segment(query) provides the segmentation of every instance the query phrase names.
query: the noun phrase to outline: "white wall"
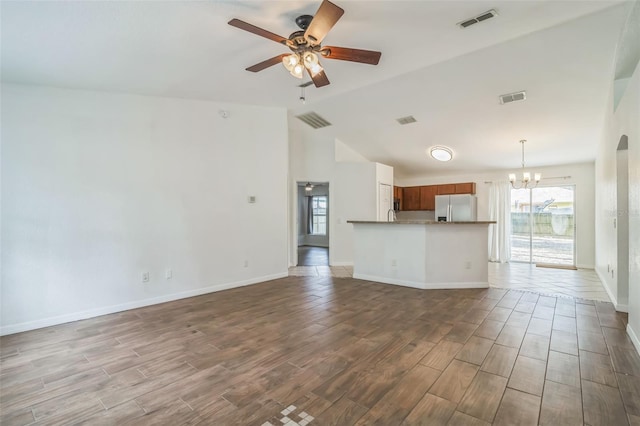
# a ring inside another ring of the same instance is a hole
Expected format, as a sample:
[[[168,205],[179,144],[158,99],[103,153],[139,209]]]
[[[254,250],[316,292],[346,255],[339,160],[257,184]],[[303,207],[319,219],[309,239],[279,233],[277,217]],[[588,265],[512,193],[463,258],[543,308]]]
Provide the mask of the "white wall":
[[[614,275],[617,275],[616,295],[617,303],[623,306],[628,305],[629,270],[629,188],[628,149],[620,150],[619,146],[616,155],[616,171],[617,175],[616,184],[617,213],[616,234],[617,246],[616,250],[617,258],[617,263],[615,266]]]
[[[331,265],[353,265],[353,227],[347,220],[376,220],[378,209],[378,194],[377,181],[393,185],[393,173],[390,167],[369,162],[320,129],[315,130],[293,117],[290,117],[289,136],[290,183],[289,188],[291,196],[289,207],[290,215],[290,240],[289,263],[294,266],[297,262],[297,230],[299,226],[296,213],[298,208],[296,182],[329,182],[329,209],[330,213],[329,230],[329,261]],[[338,158],[347,161],[337,161]]]
[[[595,216],[594,163],[583,163],[549,167],[526,167],[531,171],[542,172],[543,178],[538,186],[569,185],[575,185],[576,189],[575,199],[576,229],[576,265],[580,268],[594,268],[595,262]],[[462,174],[454,174],[437,177],[430,176],[396,179],[396,185],[403,186],[412,186],[451,183],[476,182],[476,188],[478,220],[489,220],[489,193],[490,185],[484,182],[507,180],[509,172],[519,172],[516,169]],[[565,176],[571,176],[566,179],[556,179]]]
[[[334,144],[334,148],[335,152],[334,157],[335,161],[340,162],[369,162],[369,160],[339,140],[335,140]]]
[[[330,265],[353,265],[353,257],[354,233],[352,224],[347,223],[348,220],[377,220],[378,208],[378,190],[376,182],[376,163],[335,163],[334,170],[334,183],[331,188],[334,196],[330,202],[333,204],[332,215],[332,236],[330,250]]]
[[[284,109],[231,105],[210,102],[12,85],[2,86],[2,237],[1,332],[5,334],[283,276],[287,275],[287,115]],[[150,283],[141,283],[141,272],[150,272]],[[230,117],[224,120],[218,113],[220,109],[230,110]],[[165,269],[173,269],[173,279],[165,279]],[[247,202],[249,194],[258,197],[255,205]]]
[[[640,119],[640,67],[636,66],[635,71],[615,112],[613,112],[613,82],[605,120],[605,130],[599,148],[596,164],[596,194],[597,198],[596,227],[598,245],[596,251],[596,270],[619,309],[627,309],[629,313],[628,331],[634,341],[636,347],[640,352],[640,278]],[[618,144],[622,135],[628,135],[628,160],[629,180],[628,184],[629,198],[629,273],[628,306],[617,300],[619,294],[625,292],[618,289],[616,273],[607,272],[607,264],[617,265],[617,233],[613,226],[613,219],[618,213],[616,184],[617,180],[616,159]]]

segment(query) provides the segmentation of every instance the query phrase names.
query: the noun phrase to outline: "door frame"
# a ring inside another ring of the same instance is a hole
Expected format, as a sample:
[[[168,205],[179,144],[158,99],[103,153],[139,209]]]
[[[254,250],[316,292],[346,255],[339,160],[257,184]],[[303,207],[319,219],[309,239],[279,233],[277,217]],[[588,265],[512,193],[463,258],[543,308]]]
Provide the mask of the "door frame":
[[[289,225],[289,255],[288,257],[289,267],[295,267],[298,263],[298,255],[297,251],[298,243],[298,231],[300,216],[299,218],[298,205],[299,200],[298,193],[298,184],[305,184],[308,182],[314,182],[318,184],[326,184],[328,187],[328,212],[327,229],[329,234],[328,243],[328,254],[329,266],[332,266],[332,252],[334,233],[333,220],[331,219],[334,215],[333,209],[334,191],[332,191],[333,181],[321,178],[311,179],[293,178],[291,182],[292,187],[290,192],[291,196],[290,212],[289,216],[291,219]]]
[[[573,235],[573,244],[572,263],[571,265],[557,264],[559,266],[571,266],[576,268],[577,262],[577,240],[578,236],[576,231],[577,229],[577,192],[575,183],[571,183],[567,184],[558,184],[538,185],[533,188],[526,188],[529,192],[529,213],[528,217],[529,223],[529,261],[510,259],[510,262],[530,264],[534,265],[540,262],[533,262],[533,190],[540,188],[565,187],[572,187],[573,189]],[[512,236],[513,234],[513,226],[512,228]]]

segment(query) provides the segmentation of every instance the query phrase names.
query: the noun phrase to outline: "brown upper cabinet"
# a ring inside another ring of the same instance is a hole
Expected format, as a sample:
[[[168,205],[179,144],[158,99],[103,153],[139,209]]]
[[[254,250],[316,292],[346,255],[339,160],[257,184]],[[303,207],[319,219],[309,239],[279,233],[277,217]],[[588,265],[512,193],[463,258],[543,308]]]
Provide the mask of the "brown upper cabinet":
[[[394,207],[396,202],[400,203],[399,204],[399,210],[403,210],[403,189],[402,187],[394,186]]]
[[[435,210],[435,197],[438,191],[438,185],[430,185],[428,186],[420,186],[420,210]]]
[[[440,184],[442,185],[437,185],[437,195],[447,195],[456,194],[455,189],[456,191],[456,184]]]
[[[403,195],[402,206],[402,210],[420,210],[420,187],[406,187],[402,189]]]
[[[466,194],[476,194],[476,182],[468,182],[466,183],[461,183],[407,187],[394,187],[394,199],[399,199],[401,202],[400,210],[410,211],[411,210],[435,210],[435,195]]]
[[[470,182],[468,183],[456,183],[455,186],[455,194],[476,194],[476,183],[474,182]]]

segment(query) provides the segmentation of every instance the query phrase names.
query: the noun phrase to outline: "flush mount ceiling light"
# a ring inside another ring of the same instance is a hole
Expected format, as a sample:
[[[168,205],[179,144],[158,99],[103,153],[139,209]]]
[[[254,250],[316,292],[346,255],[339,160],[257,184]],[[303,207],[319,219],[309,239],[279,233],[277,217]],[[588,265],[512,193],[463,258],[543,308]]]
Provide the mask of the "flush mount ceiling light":
[[[436,159],[436,160],[444,162],[449,161],[452,159],[453,155],[451,149],[448,148],[443,146],[436,146],[431,148],[429,152],[432,158]]]
[[[308,182],[305,186],[305,191],[308,192],[312,191],[312,190],[314,186],[310,183]]]
[[[522,172],[523,170],[522,178],[520,186],[516,187],[515,183],[516,179],[516,173],[509,173],[509,180],[511,184],[514,189],[520,189],[535,188],[541,179],[541,173],[534,173],[534,180],[535,184],[532,186],[528,186],[531,182],[531,173],[524,171],[525,167],[524,146],[526,140],[520,140],[521,147],[522,151]]]

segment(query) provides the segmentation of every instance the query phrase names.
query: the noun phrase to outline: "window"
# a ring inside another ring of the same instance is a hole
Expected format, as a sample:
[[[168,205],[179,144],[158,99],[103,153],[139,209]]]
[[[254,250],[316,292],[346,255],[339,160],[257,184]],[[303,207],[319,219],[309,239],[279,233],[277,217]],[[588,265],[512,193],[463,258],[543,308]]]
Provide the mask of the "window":
[[[511,260],[537,264],[557,264],[571,266],[575,265],[575,218],[574,214],[575,196],[575,188],[572,184],[563,186],[540,186],[530,189],[511,189]]]
[[[316,235],[326,235],[326,229],[327,223],[326,219],[327,215],[327,196],[312,196],[312,219],[311,234]]]

